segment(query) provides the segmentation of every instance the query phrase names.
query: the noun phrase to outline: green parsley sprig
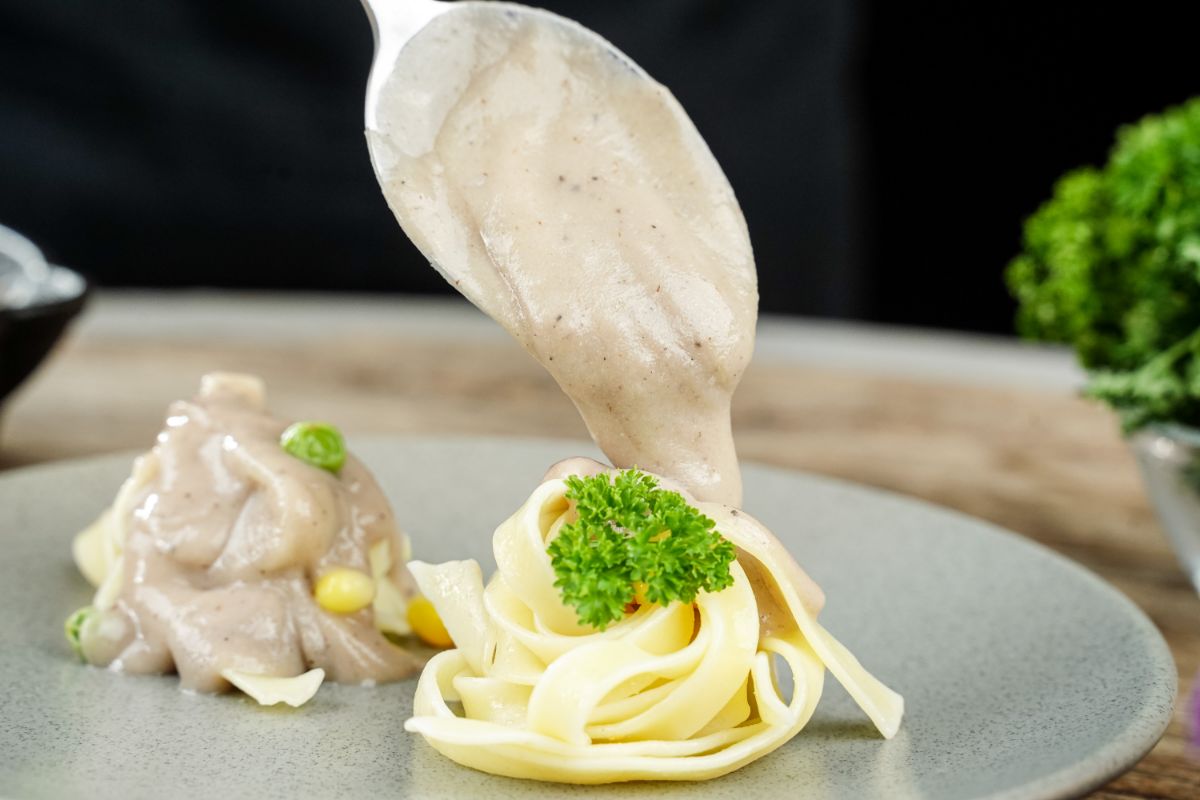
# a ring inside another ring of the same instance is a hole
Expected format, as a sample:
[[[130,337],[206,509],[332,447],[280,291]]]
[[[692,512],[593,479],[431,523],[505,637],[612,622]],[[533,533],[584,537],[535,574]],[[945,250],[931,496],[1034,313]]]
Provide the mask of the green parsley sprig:
[[[1053,196],[1024,225],[1023,252],[1008,265],[1007,282],[1019,304],[1018,329],[1028,337],[1071,344],[1089,375],[1087,394],[1115,408],[1127,432],[1160,421],[1200,426],[1200,97],[1120,129],[1106,165],[1068,172],[1055,186]]]
[[[648,603],[666,605],[673,601],[692,602],[701,589],[714,593],[733,584],[730,566],[736,556],[735,547],[714,530],[715,522],[687,503],[679,493],[659,488],[654,477],[636,469],[620,471],[614,479],[607,473],[585,478],[577,476],[567,477],[567,499],[575,501],[578,519],[565,525],[547,548],[563,600],[577,610],[580,623],[601,630],[622,618],[637,594]]]

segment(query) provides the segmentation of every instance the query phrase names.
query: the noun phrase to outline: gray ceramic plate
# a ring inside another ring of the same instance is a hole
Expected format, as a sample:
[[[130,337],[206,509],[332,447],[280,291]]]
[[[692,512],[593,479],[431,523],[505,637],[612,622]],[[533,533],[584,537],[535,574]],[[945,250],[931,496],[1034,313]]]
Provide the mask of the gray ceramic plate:
[[[61,635],[62,619],[91,595],[69,560],[69,538],[109,501],[128,467],[129,457],[111,457],[10,473],[0,478],[0,792],[16,798],[122,797],[329,798],[599,797],[1046,798],[1076,795],[1132,766],[1157,740],[1168,722],[1176,689],[1175,668],[1162,638],[1136,606],[1087,571],[1023,539],[969,518],[907,499],[810,476],[755,466],[746,467],[747,509],[771,526],[824,588],[830,600],[821,619],[874,673],[906,696],[908,715],[897,738],[882,742],[832,678],[812,723],[787,746],[734,774],[705,784],[642,784],[584,789],[495,778],[453,765],[400,727],[411,708],[414,681],[375,688],[324,686],[311,704],[299,710],[260,709],[243,697],[184,695],[170,677],[126,677],[83,666],[73,659]],[[377,471],[423,560],[477,557],[491,570],[490,535],[495,526],[523,502],[549,462],[592,449],[581,444],[522,440],[396,438],[362,441],[356,450]]]

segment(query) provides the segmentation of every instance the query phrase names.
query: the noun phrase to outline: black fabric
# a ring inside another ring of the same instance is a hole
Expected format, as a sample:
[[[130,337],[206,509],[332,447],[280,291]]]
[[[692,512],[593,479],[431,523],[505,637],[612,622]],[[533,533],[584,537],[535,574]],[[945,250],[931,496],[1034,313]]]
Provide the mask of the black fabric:
[[[46,3],[41,0],[3,0],[0,11],[0,219],[34,236],[58,259],[86,270],[104,284],[214,285],[445,291],[442,280],[422,262],[389,215],[372,175],[361,131],[362,99],[371,53],[370,29],[360,6],[346,0],[167,0],[155,3]],[[677,94],[724,165],[744,205],[763,270],[763,306],[812,312],[852,313],[848,192],[851,167],[840,73],[847,54],[848,5],[808,0],[766,3],[731,0],[562,0],[545,6],[578,19],[614,41]]]
[[[1072,166],[1102,159],[1116,125],[1200,91],[1185,3],[969,3],[863,0],[545,0],[546,7],[582,21],[622,48],[679,96],[728,174],[745,210],[757,256],[764,310],[1007,331],[1012,307],[1001,282],[1002,268],[1019,244],[1020,221],[1047,195],[1054,177]],[[81,268],[105,285],[202,285],[441,292],[450,290],[407,241],[386,208],[372,175],[361,130],[362,98],[371,55],[370,26],[353,0],[169,0],[134,2],[0,0],[0,220],[32,236],[59,261]]]
[[[1135,3],[1054,0],[1035,2],[951,2],[947,0],[873,1],[858,42],[860,81],[856,81],[863,108],[863,229],[868,229],[864,302],[872,320],[1011,332],[1014,306],[1003,284],[1003,267],[1019,250],[1022,221],[1050,196],[1054,181],[1068,169],[1104,162],[1117,127],[1200,93],[1200,72],[1195,57],[1196,3],[1179,0],[1141,0]]]

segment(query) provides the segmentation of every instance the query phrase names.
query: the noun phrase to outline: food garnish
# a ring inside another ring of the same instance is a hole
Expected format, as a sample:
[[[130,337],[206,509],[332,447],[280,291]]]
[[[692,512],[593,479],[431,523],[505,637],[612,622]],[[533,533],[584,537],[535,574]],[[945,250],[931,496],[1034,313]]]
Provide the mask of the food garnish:
[[[346,460],[346,449],[343,437],[337,428],[327,423],[312,421],[296,422],[288,427],[281,436],[280,444],[290,454],[312,465],[335,474],[340,471]]]
[[[73,650],[80,658],[84,659],[81,638],[83,626],[96,610],[93,606],[86,606],[76,610],[66,620],[64,626],[65,635]]]
[[[578,518],[564,526],[547,548],[564,602],[577,610],[580,623],[603,631],[609,623],[621,620],[634,601],[664,605],[673,601],[692,602],[699,591],[717,592],[732,585],[730,566],[736,555],[734,546],[714,530],[715,523],[692,506],[677,492],[661,489],[654,477],[636,469],[623,470],[613,478],[608,472],[589,477],[566,477],[567,499],[574,502]]]
[[[1066,174],[1055,184],[1053,197],[1025,222],[1023,252],[1009,264],[1007,275],[1010,290],[1019,302],[1018,327],[1027,337],[1071,344],[1090,376],[1086,394],[1113,406],[1127,432],[1162,420],[1194,426],[1200,423],[1200,183],[1200,97],[1120,129],[1108,161],[1102,168],[1085,167]]]

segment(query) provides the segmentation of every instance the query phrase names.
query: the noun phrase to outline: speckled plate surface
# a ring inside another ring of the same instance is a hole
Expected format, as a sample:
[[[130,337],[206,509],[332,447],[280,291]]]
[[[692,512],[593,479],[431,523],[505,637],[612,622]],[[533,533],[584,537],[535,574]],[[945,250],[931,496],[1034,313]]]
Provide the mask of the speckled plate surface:
[[[130,465],[127,455],[11,472],[0,478],[0,794],[12,798],[371,798],[560,797],[1051,798],[1077,795],[1128,768],[1153,745],[1167,725],[1176,691],[1175,667],[1160,635],[1135,605],[1090,573],[1037,545],[973,519],[904,498],[792,472],[746,466],[747,509],[775,530],[830,598],[821,619],[876,675],[905,695],[909,712],[897,738],[882,742],[832,678],[812,723],[787,746],[736,773],[708,783],[568,787],[492,777],[459,767],[402,730],[416,681],[373,688],[326,686],[300,710],[260,709],[242,696],[188,696],[171,677],[127,677],[84,666],[73,659],[61,635],[63,617],[91,597],[70,561],[70,537],[108,503]],[[592,450],[584,444],[522,440],[379,438],[358,442],[357,452],[377,473],[423,560],[476,557],[490,570],[492,529],[523,502],[551,461]]]

